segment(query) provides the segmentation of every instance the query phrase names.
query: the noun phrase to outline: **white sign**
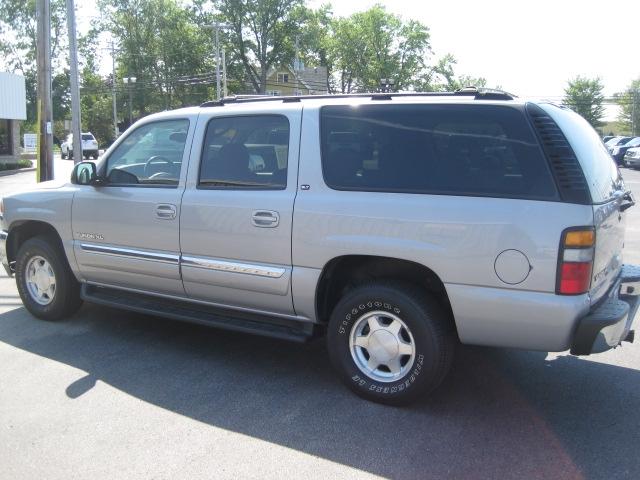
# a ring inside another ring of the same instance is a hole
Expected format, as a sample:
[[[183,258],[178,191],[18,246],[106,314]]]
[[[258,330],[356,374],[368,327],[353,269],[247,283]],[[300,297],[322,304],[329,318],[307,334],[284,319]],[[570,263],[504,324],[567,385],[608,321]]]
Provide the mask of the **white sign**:
[[[37,148],[37,134],[31,133],[25,133],[24,136],[24,148],[26,152],[36,152]]]

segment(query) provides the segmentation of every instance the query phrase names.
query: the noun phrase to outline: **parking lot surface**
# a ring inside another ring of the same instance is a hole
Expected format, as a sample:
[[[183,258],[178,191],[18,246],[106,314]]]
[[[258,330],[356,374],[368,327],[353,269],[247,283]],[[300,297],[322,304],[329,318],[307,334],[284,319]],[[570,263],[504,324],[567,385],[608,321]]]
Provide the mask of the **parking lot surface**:
[[[302,345],[212,329],[86,304],[72,319],[58,323],[38,322],[23,309],[13,280],[3,275],[0,279],[0,479],[139,478],[390,478],[637,479],[640,475],[640,342],[592,357],[579,358],[568,355],[459,346],[451,375],[432,397],[412,407],[400,409],[368,403],[352,395],[333,375],[322,339]],[[640,263],[640,205],[629,210],[625,262]],[[0,194],[33,184],[34,171],[0,178]],[[623,170],[628,185],[640,198],[640,172]]]

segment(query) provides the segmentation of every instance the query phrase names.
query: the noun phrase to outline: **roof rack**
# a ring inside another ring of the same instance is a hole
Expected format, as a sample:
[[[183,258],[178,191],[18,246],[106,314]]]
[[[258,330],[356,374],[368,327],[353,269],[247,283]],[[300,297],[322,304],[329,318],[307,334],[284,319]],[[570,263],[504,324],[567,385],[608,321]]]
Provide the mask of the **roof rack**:
[[[199,107],[217,107],[232,104],[259,102],[280,101],[284,103],[300,102],[301,100],[312,99],[324,99],[370,98],[372,100],[392,100],[393,98],[414,97],[435,97],[458,96],[472,96],[477,100],[513,100],[516,96],[500,90],[479,88],[475,87],[467,87],[453,92],[408,92],[386,93],[333,94],[311,95],[287,96],[257,95],[244,95],[225,97],[219,100],[209,101],[202,103]]]

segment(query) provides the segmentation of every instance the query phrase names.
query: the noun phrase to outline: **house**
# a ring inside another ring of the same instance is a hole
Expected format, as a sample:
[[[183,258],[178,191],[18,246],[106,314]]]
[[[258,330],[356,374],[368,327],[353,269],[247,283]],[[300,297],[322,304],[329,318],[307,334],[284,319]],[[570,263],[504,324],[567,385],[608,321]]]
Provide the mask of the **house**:
[[[309,95],[328,94],[327,83],[328,77],[327,68],[322,66],[318,67],[302,67],[296,70],[289,66],[281,67],[273,68],[268,72],[266,93],[272,95],[292,96],[297,95]]]
[[[20,157],[20,120],[26,120],[26,99],[25,80],[23,76],[13,74],[4,72],[0,72],[0,163],[4,164],[17,162]]]

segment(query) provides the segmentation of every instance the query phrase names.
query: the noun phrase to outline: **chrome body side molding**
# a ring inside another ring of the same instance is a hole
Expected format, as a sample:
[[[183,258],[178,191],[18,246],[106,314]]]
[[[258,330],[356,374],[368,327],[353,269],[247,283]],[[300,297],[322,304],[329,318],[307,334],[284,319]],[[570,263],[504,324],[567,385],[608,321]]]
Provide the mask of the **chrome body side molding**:
[[[283,276],[287,269],[280,267],[269,266],[258,264],[252,264],[240,262],[233,262],[219,259],[188,256],[181,256],[181,265],[206,269],[225,272],[246,274],[264,277],[275,278],[279,278]]]
[[[178,254],[155,252],[136,249],[110,246],[95,244],[81,243],[81,248],[82,250],[90,253],[123,257],[167,263],[175,264],[179,263],[180,257]]]

